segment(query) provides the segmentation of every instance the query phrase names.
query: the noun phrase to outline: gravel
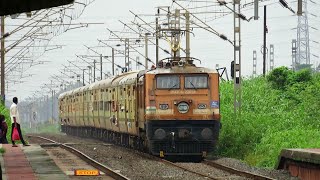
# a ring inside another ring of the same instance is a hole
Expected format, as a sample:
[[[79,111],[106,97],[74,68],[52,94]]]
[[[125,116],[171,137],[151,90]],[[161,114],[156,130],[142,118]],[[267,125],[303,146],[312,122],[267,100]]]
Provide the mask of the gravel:
[[[234,168],[243,171],[245,171],[260,175],[262,175],[273,178],[279,180],[298,180],[299,178],[294,177],[290,176],[289,171],[271,169],[261,168],[254,167],[250,166],[244,162],[241,161],[237,159],[220,157],[218,158],[211,159],[211,161],[213,161],[219,164]]]
[[[68,136],[64,134],[39,134],[42,136],[64,143],[75,143],[70,145],[70,146],[74,147],[101,163],[117,171],[131,179],[182,179],[186,180],[201,179],[206,179],[206,178],[170,165],[158,161],[153,158],[146,158],[145,154],[129,149],[109,144],[105,144],[98,140],[89,139],[72,136]],[[228,158],[216,158],[212,160],[220,164],[235,168],[236,169],[243,170],[257,174],[263,175],[277,179],[290,179],[294,180],[297,179],[290,176],[288,172],[284,171],[257,168],[248,166],[248,165],[236,159]],[[216,178],[223,179],[246,179],[246,178],[233,175],[202,163],[176,163],[188,169]],[[30,139],[30,143],[49,143],[47,142],[37,142],[34,138]]]
[[[205,174],[208,176],[217,179],[215,178],[222,179],[235,179],[240,180],[249,179],[251,178],[247,178],[235,175],[218,169],[208,165],[201,163],[174,163],[176,164],[183,167],[200,173]]]
[[[94,159],[102,163],[123,174],[131,179],[166,179],[170,178],[175,179],[204,179],[197,175],[163,163],[153,159],[144,157],[141,153],[135,151],[114,146],[88,145],[85,146],[81,145],[71,145],[74,147],[87,154]]]

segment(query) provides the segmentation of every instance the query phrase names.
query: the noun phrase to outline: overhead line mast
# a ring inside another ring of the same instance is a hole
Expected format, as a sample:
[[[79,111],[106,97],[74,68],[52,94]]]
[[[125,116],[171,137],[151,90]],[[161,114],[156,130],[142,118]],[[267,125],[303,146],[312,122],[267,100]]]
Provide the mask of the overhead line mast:
[[[234,21],[234,40],[233,44],[234,48],[234,64],[233,62],[234,68],[233,67],[234,73],[234,119],[241,118],[241,24],[240,7],[241,9],[240,1],[242,0],[233,0]]]
[[[299,67],[297,66],[305,64],[306,65],[310,65],[310,48],[309,41],[310,43],[309,34],[308,16],[307,1],[308,0],[302,0],[302,12],[301,16],[298,16],[297,36],[297,52],[296,56],[297,56],[295,65],[294,69],[299,71]]]

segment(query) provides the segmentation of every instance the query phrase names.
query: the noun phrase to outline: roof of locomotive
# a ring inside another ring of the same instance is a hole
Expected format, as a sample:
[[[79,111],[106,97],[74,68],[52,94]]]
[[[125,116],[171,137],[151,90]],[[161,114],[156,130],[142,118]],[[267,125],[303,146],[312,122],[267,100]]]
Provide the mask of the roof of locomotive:
[[[218,73],[217,70],[213,69],[205,68],[205,67],[187,66],[172,66],[174,67],[166,68],[157,68],[153,70],[146,72],[146,74],[161,74],[170,73],[168,74],[175,73]]]

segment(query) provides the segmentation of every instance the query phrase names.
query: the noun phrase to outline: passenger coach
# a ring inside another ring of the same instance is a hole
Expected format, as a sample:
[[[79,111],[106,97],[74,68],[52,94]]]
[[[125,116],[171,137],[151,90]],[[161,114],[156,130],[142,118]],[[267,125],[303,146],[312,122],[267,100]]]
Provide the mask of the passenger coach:
[[[200,67],[196,67],[192,62],[181,59],[180,61],[176,61],[168,60],[167,62],[161,61],[158,67],[147,71],[129,72],[107,79],[61,94],[59,98],[60,116],[63,131],[69,134],[97,138],[125,146],[148,151],[152,154],[161,156],[178,155],[191,155],[204,156],[209,152],[213,151],[219,135],[220,125],[219,75],[216,70]]]

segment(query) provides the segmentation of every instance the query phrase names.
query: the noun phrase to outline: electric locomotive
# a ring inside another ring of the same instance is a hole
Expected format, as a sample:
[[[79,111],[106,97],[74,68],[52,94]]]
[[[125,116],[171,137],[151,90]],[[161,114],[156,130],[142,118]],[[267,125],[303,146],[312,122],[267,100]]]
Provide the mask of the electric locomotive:
[[[192,60],[187,60],[173,61],[169,60],[158,68],[145,74],[145,87],[146,91],[145,102],[145,123],[150,152],[155,155],[200,155],[205,156],[207,152],[212,151],[218,139],[220,126],[219,97],[219,76],[216,70],[212,70],[205,68],[195,67]]]
[[[59,98],[60,113],[60,117],[62,124],[62,130],[68,134],[97,138],[136,149],[146,150],[152,154],[162,157],[167,156],[204,156],[213,150],[217,142],[220,128],[219,93],[219,75],[216,70],[194,66],[192,57],[187,59],[179,57],[179,60],[167,59],[160,61],[158,67],[148,70],[129,72],[107,79],[61,94]]]

